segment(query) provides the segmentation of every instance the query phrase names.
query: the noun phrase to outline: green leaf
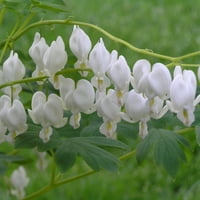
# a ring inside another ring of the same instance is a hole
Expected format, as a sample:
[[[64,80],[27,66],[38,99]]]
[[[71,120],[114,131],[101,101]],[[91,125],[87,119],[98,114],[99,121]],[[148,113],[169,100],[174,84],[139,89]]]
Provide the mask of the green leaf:
[[[151,148],[156,141],[157,140],[156,135],[151,133],[151,130],[148,135],[137,145],[136,152],[136,158],[138,162],[139,163],[140,163],[145,159],[149,152],[150,152]]]
[[[188,140],[179,134],[175,134],[177,141],[184,146],[190,149],[191,149],[191,146]]]
[[[118,165],[119,161],[118,161],[117,157],[116,157],[112,154],[100,148],[90,144],[84,144],[82,143],[79,153],[91,168],[97,171],[98,170],[102,169],[101,168],[111,171],[115,171],[118,169]]]
[[[87,143],[89,143],[102,147],[109,147],[116,148],[124,150],[129,150],[129,146],[127,146],[127,145],[123,143],[118,140],[114,140],[109,138],[103,137],[81,137],[81,140]]]
[[[67,144],[62,144],[58,150],[56,152],[55,157],[55,161],[58,166],[58,168],[59,168],[61,172],[65,172],[67,170],[72,167],[75,162],[77,154],[72,148],[73,148],[73,145],[68,144],[66,145]]]
[[[88,118],[89,122],[89,124],[82,129],[80,133],[80,136],[101,136],[103,135],[99,132],[99,128],[102,123],[101,119],[95,115],[93,113],[92,117],[90,117]]]
[[[81,156],[92,169],[96,170],[103,169],[101,168],[111,171],[115,171],[117,170],[119,161],[117,157],[111,153],[103,149],[102,147],[109,147],[116,148],[124,150],[128,149],[127,145],[124,144],[119,141],[113,140],[107,138],[101,137],[76,137],[72,138],[69,138],[62,141],[62,143],[57,150],[55,156],[55,160],[60,170],[63,172],[70,168],[74,164],[76,155],[77,155]]]
[[[150,151],[152,149],[154,154],[155,162],[159,165],[163,166],[170,175],[173,176],[175,175],[178,169],[181,162],[186,161],[186,158],[184,152],[180,147],[179,143],[184,144],[182,145],[188,146],[187,140],[185,140],[182,136],[178,135],[172,131],[161,129],[152,129],[149,133],[147,137],[138,145],[136,153],[136,157],[139,163],[140,162],[144,160],[144,159]]]
[[[128,140],[132,139],[136,139],[138,136],[138,126],[137,124],[133,124],[123,121],[119,123],[117,127],[117,133],[118,139],[120,136],[120,140],[122,138],[124,140],[130,141]]]
[[[176,173],[179,167],[180,161],[184,161],[186,160],[184,152],[182,150],[177,142],[177,138],[175,133],[171,131],[165,130],[159,130],[157,134],[158,138],[157,142],[155,145],[154,154],[156,163],[162,165],[168,172],[171,176],[174,176]]]
[[[197,143],[200,147],[200,126],[196,126],[195,129],[195,131]]]

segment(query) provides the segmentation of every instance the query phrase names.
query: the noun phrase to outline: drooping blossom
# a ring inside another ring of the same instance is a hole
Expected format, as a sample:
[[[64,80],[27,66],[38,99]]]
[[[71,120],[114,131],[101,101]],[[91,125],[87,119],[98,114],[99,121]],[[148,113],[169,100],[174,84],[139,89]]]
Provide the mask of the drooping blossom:
[[[151,65],[148,60],[142,59],[143,60],[139,60],[134,64],[133,69],[133,78],[132,83],[133,87],[137,92],[145,94],[149,99],[153,98],[157,96],[163,99],[164,99],[168,98],[169,94],[170,87],[171,81],[171,75],[168,69],[164,64],[160,63],[155,63],[151,69]]]
[[[108,75],[114,85],[115,89],[115,94],[118,101],[118,103],[120,106],[123,105],[125,96],[129,89],[129,85],[131,78],[131,74],[130,69],[124,57],[123,56],[119,56],[119,58],[115,61],[111,62],[109,72],[108,70]]]
[[[4,139],[10,142],[12,142],[14,138],[20,134],[24,133],[26,131],[27,127],[26,121],[27,119],[26,113],[23,105],[18,99],[14,99],[14,101],[12,102],[10,97],[6,95],[4,95],[0,97],[0,118],[1,124],[3,129],[0,131],[3,131],[5,135],[5,128],[9,131],[8,135],[4,136]]]
[[[103,118],[103,123],[100,127],[100,132],[108,137],[113,138],[115,137],[115,135],[117,127],[117,123],[120,122],[121,119],[120,114],[121,108],[117,103],[113,97],[114,95],[114,90],[110,89],[109,88],[107,95],[105,95],[100,98],[99,99],[96,104],[97,108],[97,112],[99,116]]]
[[[200,101],[200,95],[199,95],[195,98],[196,94],[197,84],[196,77],[193,71],[191,70],[182,70],[180,66],[176,66],[176,67],[174,71],[174,78],[171,85],[170,90],[170,101],[166,101],[169,108],[172,112],[176,113],[179,120],[182,121],[184,125],[189,126],[194,122],[195,118],[194,113],[195,107]]]
[[[27,177],[26,172],[23,166],[19,166],[19,168],[13,171],[11,175],[10,180],[11,183],[13,188],[11,190],[11,194],[15,196],[19,199],[23,199],[25,195],[25,190],[24,190],[26,186],[27,186],[29,182],[29,178]]]
[[[94,76],[91,80],[92,83],[97,90],[101,92],[105,92],[105,89],[110,86],[110,81],[106,75],[104,74],[109,70],[111,59],[111,55],[105,46],[102,38],[101,37],[98,43],[94,46],[90,53],[89,58],[89,67],[93,70],[94,74]]]
[[[148,134],[148,129],[147,122],[152,118],[158,119],[162,117],[167,111],[167,106],[163,106],[163,100],[158,97],[152,98],[154,99],[149,99],[141,93],[138,93],[133,89],[128,92],[128,95],[125,102],[125,112],[121,112],[121,117],[126,121],[127,121],[131,123],[139,122],[139,136],[143,138]]]
[[[72,33],[69,40],[69,45],[71,50],[76,57],[77,59],[76,63],[74,65],[75,68],[82,69],[88,68],[88,55],[91,49],[92,45],[91,41],[89,37],[80,27],[75,25],[73,29]],[[80,71],[81,75],[86,76],[87,76],[88,72],[86,71]]]
[[[23,79],[23,78],[25,74],[25,68],[23,64],[19,58],[17,53],[15,53],[12,51],[11,50],[10,56],[4,61],[3,66],[1,71],[0,69],[0,84],[4,84],[5,83],[19,80]],[[18,95],[22,89],[21,85],[19,84],[14,84],[16,85],[6,87],[2,89],[3,92],[9,96],[15,99],[16,98],[18,98]]]
[[[57,76],[55,76],[56,72],[57,72],[64,68],[65,65],[67,61],[68,56],[65,50],[65,45],[61,37],[62,36],[58,36],[56,40],[52,42],[50,46],[48,46],[44,38],[41,38],[39,33],[36,33],[35,36],[33,43],[29,50],[29,54],[32,58],[36,65],[36,69],[33,73],[33,77],[38,76],[44,76],[46,75],[50,77],[50,80],[56,89],[58,89],[59,85],[58,81]]]
[[[32,98],[32,105],[31,103],[32,110],[29,109],[28,111],[31,118],[35,124],[40,124],[42,127],[41,132],[40,130],[39,137],[44,141],[42,142],[47,142],[50,140],[50,136],[54,133],[53,132],[52,126],[56,128],[58,128],[62,127],[66,124],[67,120],[67,118],[63,117],[64,113],[63,112],[63,106],[61,98],[55,94],[50,94],[47,99],[45,93],[39,91],[35,93],[34,94]]]
[[[76,87],[74,80],[73,80],[69,78],[63,78],[60,84],[60,93],[64,103],[66,109],[71,111],[72,115],[69,122],[72,127],[77,128],[80,126],[81,112],[86,113],[90,113],[94,111],[94,107],[95,93],[94,89],[91,83],[85,79],[81,79],[76,83]]]

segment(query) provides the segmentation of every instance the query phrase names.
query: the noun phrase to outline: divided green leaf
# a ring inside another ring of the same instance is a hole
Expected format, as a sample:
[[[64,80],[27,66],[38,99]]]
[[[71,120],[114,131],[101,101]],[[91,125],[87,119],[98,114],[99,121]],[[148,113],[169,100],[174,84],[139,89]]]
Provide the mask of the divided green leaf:
[[[181,148],[179,144],[180,143],[189,148],[189,144],[186,139],[179,135],[178,135],[172,131],[161,129],[152,129],[149,133],[147,137],[138,145],[136,153],[136,157],[138,161],[138,162],[142,162],[150,151],[151,150],[153,150],[154,158],[156,163],[159,165],[163,166],[171,176],[174,176],[179,168],[180,162],[185,161],[186,161],[186,158],[184,152]]]
[[[105,169],[111,171],[115,171],[117,170],[119,161],[117,157],[109,152],[103,149],[103,147],[109,147],[116,148],[124,150],[128,149],[126,145],[118,141],[109,139],[102,137],[76,137],[72,138],[69,138],[62,141],[62,143],[57,150],[55,156],[55,160],[59,168],[62,172],[66,171],[68,169],[74,164],[76,155],[77,155],[81,156],[92,169],[96,170]]]

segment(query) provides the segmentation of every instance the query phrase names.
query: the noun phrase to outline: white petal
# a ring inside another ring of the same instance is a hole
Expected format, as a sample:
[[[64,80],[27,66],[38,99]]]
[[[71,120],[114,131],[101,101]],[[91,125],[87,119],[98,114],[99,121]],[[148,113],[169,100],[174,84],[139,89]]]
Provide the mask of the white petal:
[[[29,181],[28,177],[26,176],[26,172],[24,168],[25,167],[20,166],[18,169],[14,170],[12,174],[11,175],[11,182],[13,186],[17,189],[22,189],[28,185]]]
[[[46,51],[43,58],[43,60],[46,70],[47,68],[49,72],[52,76],[53,75],[64,67],[67,61],[67,54],[65,50],[64,43],[61,37],[59,36],[58,36],[56,41],[53,41],[51,44],[51,45]]]
[[[19,133],[23,133],[27,128],[26,119],[26,113],[22,103],[19,100],[15,99],[11,108],[9,109],[8,109],[6,117],[7,119],[7,124],[8,129],[10,132],[15,131]]]
[[[39,135],[39,136],[45,144],[46,143],[50,140],[50,136],[53,134],[53,131],[51,127],[50,126],[48,127],[43,127],[40,132]]]
[[[43,125],[45,124],[44,113],[44,105],[46,102],[46,97],[44,93],[39,91],[35,93],[34,94],[32,98],[32,104],[31,102],[32,106],[31,105],[32,109],[32,110],[29,109],[28,111],[29,115],[33,121],[34,123],[39,124],[43,124]]]
[[[174,78],[178,75],[182,75],[182,70],[181,66],[176,66],[173,73]]]
[[[48,100],[44,105],[44,114],[45,120],[49,122],[49,124],[57,128],[59,128],[65,125],[67,121],[67,118],[63,118],[63,108],[61,99],[55,94],[50,94],[48,98]]]
[[[139,136],[144,139],[148,134],[148,129],[147,122],[145,121],[140,121],[139,124]]]
[[[95,45],[90,53],[89,58],[89,66],[97,76],[102,76],[106,72],[108,71],[111,58],[110,54],[106,48],[102,39],[101,37],[100,40],[96,45]]]
[[[97,76],[92,77],[91,82],[94,87],[97,88],[98,91],[101,92],[105,91],[107,87],[108,88],[110,85],[110,81],[107,76],[103,75],[101,77]]]
[[[69,124],[75,129],[79,128],[80,126],[81,114],[79,113],[75,113],[77,114],[73,114],[70,118]]]
[[[191,85],[184,81],[181,75],[177,75],[172,82],[170,89],[170,97],[172,102],[176,108],[178,110],[182,109],[185,105],[193,105],[194,97],[194,92],[192,88],[191,89]]]
[[[166,66],[160,63],[157,63],[153,65],[152,71],[149,75],[149,83],[154,92],[155,96],[163,97],[167,95],[168,97],[170,88],[171,80],[171,76],[169,71]]]
[[[91,108],[93,106],[95,98],[95,94],[94,89],[90,82],[84,79],[82,79],[78,81],[76,90],[74,91],[73,96],[74,101],[78,108],[80,112],[84,112]]]
[[[70,48],[73,53],[77,58],[78,60],[83,61],[87,58],[92,45],[89,36],[78,26],[74,26],[72,33],[69,40],[69,44]]]
[[[105,135],[106,137],[111,138],[115,138],[116,131],[117,127],[117,123],[110,121],[105,121],[100,127],[99,129],[101,133]]]
[[[41,38],[39,33],[37,32],[35,35],[33,43],[29,50],[29,54],[35,63],[36,65],[39,69],[39,71],[43,70],[44,68],[43,58],[44,54],[48,48],[48,44],[47,46],[45,39],[43,37]]]
[[[140,59],[142,60],[139,60],[134,64],[133,69],[133,74],[135,82],[135,84],[134,84],[136,91],[137,89],[137,85],[139,81],[144,75],[149,73],[151,69],[151,65],[149,61],[144,59]]]
[[[150,113],[149,105],[148,100],[148,99],[143,97],[142,94],[139,94],[137,93],[133,90],[131,90],[128,94],[128,96],[125,103],[125,109],[130,118],[134,121],[136,121],[148,118]]]
[[[189,127],[194,121],[195,119],[194,114],[192,109],[184,109],[180,111],[177,113],[177,115],[178,119],[183,122],[184,125]]]
[[[74,91],[75,87],[75,83],[73,79],[62,77],[64,76],[59,76],[59,83],[60,95],[64,102],[66,98],[67,100],[67,98],[69,94],[70,93]]]
[[[23,78],[25,74],[25,68],[23,64],[18,57],[18,54],[13,52],[12,50],[9,57],[3,64],[3,73],[4,81],[8,82],[11,81],[19,80]]]
[[[118,60],[110,65],[110,69],[108,74],[116,88],[122,90],[128,88],[130,82],[131,74],[130,69],[124,57],[122,56],[120,56]]]
[[[106,96],[101,100],[97,106],[97,110],[98,112],[102,117],[107,119],[111,121],[119,121],[120,119],[120,107],[116,104],[113,102],[112,97],[111,95],[111,97],[107,95],[108,96]]]

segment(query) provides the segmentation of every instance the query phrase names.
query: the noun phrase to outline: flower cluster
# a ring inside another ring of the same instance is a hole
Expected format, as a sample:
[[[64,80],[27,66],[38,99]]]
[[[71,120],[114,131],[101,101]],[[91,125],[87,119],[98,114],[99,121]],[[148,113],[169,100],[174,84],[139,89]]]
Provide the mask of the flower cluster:
[[[106,47],[102,38],[92,47],[92,43],[88,35],[78,26],[74,26],[69,42],[70,49],[77,59],[74,65],[75,69],[80,69],[80,73],[83,78],[76,82],[72,79],[56,73],[64,68],[67,62],[68,57],[63,40],[59,35],[49,46],[41,35],[36,32],[34,40],[29,50],[29,54],[35,64],[35,70],[32,74],[33,77],[48,76],[50,81],[57,92],[48,95],[42,91],[37,91],[33,94],[31,106],[28,110],[28,114],[34,123],[42,126],[39,136],[44,142],[48,142],[53,132],[53,128],[59,128],[65,126],[67,122],[74,128],[80,127],[81,113],[88,113],[97,112],[98,116],[102,118],[102,124],[99,128],[100,132],[108,137],[114,138],[117,131],[117,124],[122,120],[132,123],[139,122],[139,134],[143,139],[148,133],[148,128],[147,124],[150,119],[159,119],[165,115],[168,111],[175,113],[180,121],[186,126],[190,126],[195,120],[194,113],[195,107],[200,101],[200,96],[196,97],[197,83],[196,77],[193,71],[189,70],[182,70],[180,66],[176,66],[174,70],[173,77],[165,65],[161,63],[156,63],[151,66],[149,60],[143,59],[136,61],[132,68],[129,66],[124,56],[118,54],[116,50],[110,52]],[[21,84],[17,84],[1,89],[5,94],[0,97],[0,142],[6,141],[11,141],[18,135],[25,132],[27,128],[26,120],[27,116],[25,109],[20,100],[19,94],[22,89]],[[25,72],[25,68],[17,54],[12,51],[8,59],[4,62],[0,77],[1,84],[18,80],[23,79]],[[71,111],[69,121],[64,115],[64,110]],[[88,69],[91,69],[93,76],[90,80],[88,77]],[[41,80],[38,84],[44,84]]]

